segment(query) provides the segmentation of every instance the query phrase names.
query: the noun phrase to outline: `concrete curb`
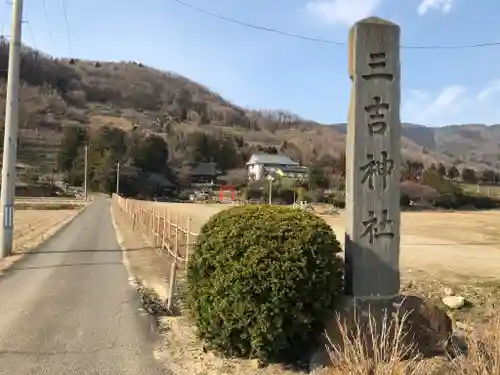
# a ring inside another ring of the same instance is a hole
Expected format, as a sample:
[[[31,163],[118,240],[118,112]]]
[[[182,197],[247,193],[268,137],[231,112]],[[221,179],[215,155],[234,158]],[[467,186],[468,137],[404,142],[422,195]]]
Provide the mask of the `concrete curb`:
[[[83,207],[73,216],[59,223],[50,229],[49,229],[47,237],[43,238],[42,242],[35,246],[26,250],[30,253],[25,253],[15,254],[8,258],[6,264],[0,264],[0,276],[4,274],[4,272],[8,271],[11,266],[25,258],[28,255],[30,255],[38,251],[44,244],[62,231],[86,210],[90,204],[90,203]]]

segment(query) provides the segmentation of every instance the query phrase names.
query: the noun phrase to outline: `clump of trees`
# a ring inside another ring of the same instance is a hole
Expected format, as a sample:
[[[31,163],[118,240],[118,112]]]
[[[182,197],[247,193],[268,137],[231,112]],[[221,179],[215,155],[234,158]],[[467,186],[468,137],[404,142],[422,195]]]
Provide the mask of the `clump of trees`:
[[[58,171],[64,174],[64,179],[67,184],[77,186],[82,184],[84,179],[85,147],[87,147],[88,157],[88,184],[91,189],[109,193],[115,190],[116,184],[118,161],[121,165],[120,172],[120,182],[124,181],[122,187],[129,195],[139,195],[141,178],[146,173],[161,173],[167,176],[172,176],[168,163],[169,152],[167,144],[163,138],[152,135],[148,136],[137,133],[127,133],[120,129],[105,127],[100,128],[94,132],[88,132],[84,127],[74,126],[64,127],[64,133],[58,157]]]

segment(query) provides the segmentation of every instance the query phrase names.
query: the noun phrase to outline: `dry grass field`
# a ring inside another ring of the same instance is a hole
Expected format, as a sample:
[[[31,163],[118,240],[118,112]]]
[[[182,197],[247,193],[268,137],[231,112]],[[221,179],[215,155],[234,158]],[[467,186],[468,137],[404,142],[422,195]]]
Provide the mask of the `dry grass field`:
[[[500,273],[500,233],[498,229],[500,224],[500,211],[486,211],[454,212],[402,212],[401,256],[401,268],[424,269],[428,271],[445,271],[468,275],[475,274],[484,277],[498,277]],[[181,224],[187,221],[187,216],[191,217],[191,230],[195,232],[199,231],[202,225],[214,214],[231,206],[223,205],[143,202],[160,210],[167,210],[178,213]],[[344,221],[344,211],[337,216],[319,214],[334,230],[342,244],[345,230]]]
[[[14,226],[14,253],[21,253],[36,246],[45,240],[51,233],[51,229],[58,226],[60,223],[64,222],[74,216],[79,211],[75,209],[65,210],[57,210],[53,209],[45,210],[40,210],[33,209],[29,210],[18,210],[15,215]]]
[[[28,205],[24,203],[19,210],[17,201],[14,217],[14,247],[13,251],[14,255],[8,258],[0,260],[0,270],[4,269],[17,260],[24,254],[35,248],[51,236],[63,225],[75,216],[84,205],[78,204],[72,204],[61,202],[55,203],[51,206],[47,202],[38,204],[32,202]]]

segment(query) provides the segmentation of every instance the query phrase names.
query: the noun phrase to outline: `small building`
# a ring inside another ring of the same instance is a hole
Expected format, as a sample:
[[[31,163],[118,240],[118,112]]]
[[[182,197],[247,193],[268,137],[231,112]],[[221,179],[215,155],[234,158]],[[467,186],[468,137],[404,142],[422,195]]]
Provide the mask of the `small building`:
[[[160,173],[150,173],[147,177],[147,181],[151,191],[152,195],[161,196],[166,196],[173,191],[176,187],[166,176]]]
[[[205,163],[200,163],[192,170],[191,175],[191,182],[194,184],[198,184],[215,185],[218,183],[218,179],[222,174],[222,173],[215,162],[207,162]]]
[[[264,179],[269,175],[276,175],[284,177],[299,178],[303,178],[307,176],[307,168],[294,161],[287,156],[276,154],[253,154],[246,164],[248,171],[248,179],[257,181]]]

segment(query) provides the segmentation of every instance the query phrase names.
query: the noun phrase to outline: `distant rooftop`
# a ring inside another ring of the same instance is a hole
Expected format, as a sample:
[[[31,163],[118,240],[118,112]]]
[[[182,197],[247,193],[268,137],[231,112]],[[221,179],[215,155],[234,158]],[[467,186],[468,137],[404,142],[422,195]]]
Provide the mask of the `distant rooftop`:
[[[304,173],[308,171],[308,168],[303,166],[287,166],[285,167],[280,167],[279,169],[282,171],[286,173]]]
[[[249,160],[245,165],[260,164],[275,164],[280,165],[297,166],[300,164],[288,158],[288,156],[276,154],[267,154],[263,153],[261,154],[253,154]]]
[[[195,167],[191,173],[194,176],[219,176],[223,173],[218,169],[217,163],[211,162],[207,163],[200,163]]]
[[[163,188],[171,188],[176,186],[164,175],[160,173],[150,173],[148,176],[148,180],[152,183],[156,184],[162,187]]]

